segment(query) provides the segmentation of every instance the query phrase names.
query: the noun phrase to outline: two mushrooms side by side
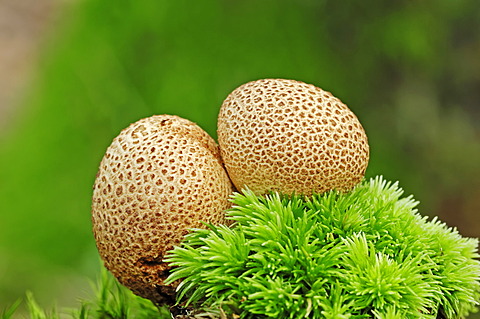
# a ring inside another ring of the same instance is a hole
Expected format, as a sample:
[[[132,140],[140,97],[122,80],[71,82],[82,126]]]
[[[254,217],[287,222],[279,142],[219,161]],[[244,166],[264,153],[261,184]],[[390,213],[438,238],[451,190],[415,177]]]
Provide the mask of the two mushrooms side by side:
[[[189,229],[206,227],[204,223],[219,224],[226,223],[225,212],[230,206],[229,198],[234,191],[248,188],[259,195],[273,191],[288,194],[303,194],[322,193],[330,190],[349,191],[363,179],[369,158],[369,148],[366,134],[357,117],[348,107],[330,93],[312,85],[297,81],[280,79],[264,79],[244,84],[230,93],[223,103],[218,116],[218,144],[196,124],[176,116],[168,115],[157,115],[137,121],[121,132],[108,148],[101,162],[95,182],[92,203],[93,230],[98,250],[107,269],[124,285],[140,296],[151,300],[157,304],[174,304],[176,282],[165,286],[164,281],[169,275],[170,266],[163,261],[164,255],[180,242]]]

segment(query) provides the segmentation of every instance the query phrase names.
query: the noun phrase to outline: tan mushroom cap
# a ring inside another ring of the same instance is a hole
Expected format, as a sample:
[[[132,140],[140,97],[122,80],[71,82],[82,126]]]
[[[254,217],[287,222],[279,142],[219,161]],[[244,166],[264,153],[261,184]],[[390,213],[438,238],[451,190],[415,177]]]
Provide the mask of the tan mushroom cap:
[[[369,147],[366,134],[357,117],[348,107],[330,93],[312,85],[297,81],[280,79],[264,79],[244,84],[233,91],[224,101],[218,117],[218,141],[225,166],[233,182],[237,189],[249,188],[257,194],[262,194],[272,191],[310,195],[314,192],[319,193],[334,189],[347,192],[363,179],[369,158]]]
[[[106,266],[119,281],[138,295],[160,304],[173,302],[175,285],[166,286],[162,283],[169,273],[170,266],[162,261],[165,253],[179,243],[190,228],[204,228],[203,222],[215,224],[224,223],[224,211],[231,206],[229,198],[233,191],[233,187],[223,166],[218,147],[214,140],[196,124],[176,116],[158,115],[143,119],[131,125],[119,134],[108,148],[101,162],[94,186],[92,213],[93,230],[99,252]]]

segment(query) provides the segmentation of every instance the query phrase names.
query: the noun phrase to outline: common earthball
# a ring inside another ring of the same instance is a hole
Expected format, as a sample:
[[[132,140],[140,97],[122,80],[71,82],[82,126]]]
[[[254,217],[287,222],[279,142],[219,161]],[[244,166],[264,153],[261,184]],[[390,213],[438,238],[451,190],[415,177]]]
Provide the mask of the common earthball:
[[[205,227],[202,222],[216,224],[225,223],[224,212],[231,206],[229,198],[233,191],[233,186],[223,166],[218,146],[212,138],[196,124],[180,117],[168,115],[157,115],[134,122],[116,137],[108,148],[102,160],[95,180],[92,204],[93,231],[99,253],[107,269],[124,285],[140,296],[151,300],[157,304],[173,304],[176,283],[169,285],[163,283],[172,268],[163,260],[164,254],[182,241],[190,228],[200,228]]]
[[[351,189],[363,179],[369,161],[369,147],[366,134],[356,115],[343,103],[331,94],[313,85],[294,80],[278,79],[263,79],[244,84],[229,94],[222,104],[218,118],[218,141],[225,166],[232,181],[238,190],[247,187],[257,194],[263,194],[272,191],[310,195],[314,192],[321,193],[331,190],[346,191]]]

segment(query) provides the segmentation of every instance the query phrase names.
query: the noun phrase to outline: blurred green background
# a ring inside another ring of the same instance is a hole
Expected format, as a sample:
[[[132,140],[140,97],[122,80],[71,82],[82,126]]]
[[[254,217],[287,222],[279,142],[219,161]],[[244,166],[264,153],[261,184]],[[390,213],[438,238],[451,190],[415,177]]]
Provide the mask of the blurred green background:
[[[24,101],[7,128],[0,131],[0,308],[23,296],[26,290],[32,290],[41,305],[72,306],[89,291],[88,280],[94,278],[100,269],[90,225],[90,199],[96,171],[105,150],[115,136],[130,123],[153,114],[175,114],[194,121],[215,137],[216,116],[223,99],[236,87],[248,81],[268,77],[291,78],[314,84],[336,95],[356,113],[367,132],[371,148],[371,158],[366,177],[380,174],[391,180],[399,180],[407,194],[413,194],[421,202],[419,209],[423,215],[438,216],[466,236],[480,237],[480,6],[477,0],[374,1],[352,2],[329,0],[270,0],[142,1],[78,0],[62,2],[53,26],[42,45],[35,81],[25,93]]]

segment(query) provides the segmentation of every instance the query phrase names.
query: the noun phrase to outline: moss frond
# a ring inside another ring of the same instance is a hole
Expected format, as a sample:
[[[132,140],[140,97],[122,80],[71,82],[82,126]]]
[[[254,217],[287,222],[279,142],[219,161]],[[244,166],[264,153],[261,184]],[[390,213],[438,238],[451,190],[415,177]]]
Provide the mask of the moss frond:
[[[0,318],[3,319],[8,319],[12,318],[12,317],[17,310],[23,300],[19,299],[16,301],[11,305],[7,307],[0,312]]]
[[[176,266],[169,280],[184,279],[179,288],[179,299],[191,304],[215,308],[222,307],[244,318],[434,318],[441,314],[449,318],[460,318],[475,310],[480,298],[480,265],[478,259],[478,240],[463,237],[440,221],[423,217],[416,210],[417,203],[412,196],[403,197],[403,190],[396,184],[377,176],[361,184],[349,193],[329,192],[325,194],[315,194],[308,198],[296,195],[289,196],[273,193],[266,196],[257,196],[248,190],[232,196],[233,206],[227,217],[234,222],[233,227],[213,226],[206,230],[196,230],[187,236],[183,244],[172,251],[167,260]]]
[[[32,293],[27,291],[26,296],[26,300],[28,309],[30,316],[31,319],[58,319],[59,315],[55,308],[48,312],[41,308],[37,303],[34,298]]]

